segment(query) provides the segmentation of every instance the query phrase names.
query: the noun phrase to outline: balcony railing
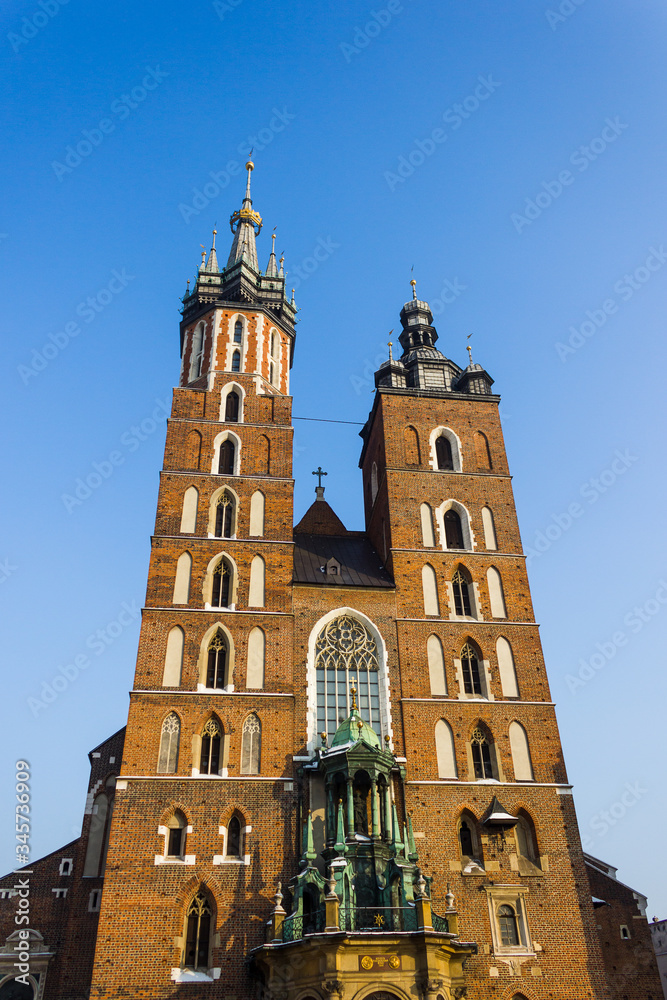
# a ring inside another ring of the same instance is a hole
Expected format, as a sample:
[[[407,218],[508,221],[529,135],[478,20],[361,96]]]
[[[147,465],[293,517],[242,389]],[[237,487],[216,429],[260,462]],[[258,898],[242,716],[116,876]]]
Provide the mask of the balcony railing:
[[[402,931],[414,931],[418,930],[416,909],[412,907],[341,907],[339,925],[341,930],[383,933]]]

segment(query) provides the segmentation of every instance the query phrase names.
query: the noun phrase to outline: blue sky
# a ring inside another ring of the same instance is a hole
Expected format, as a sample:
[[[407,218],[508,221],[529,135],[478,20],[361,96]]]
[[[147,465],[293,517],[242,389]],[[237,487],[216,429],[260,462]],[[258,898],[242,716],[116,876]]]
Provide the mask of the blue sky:
[[[264,267],[274,225],[301,308],[292,385],[295,415],[363,422],[372,404],[372,378],[409,289],[412,266],[420,295],[432,303],[442,351],[462,365],[469,333],[475,357],[496,380],[535,605],[586,848],[619,867],[619,877],[649,896],[649,915],[667,914],[667,877],[644,847],[667,820],[663,768],[667,578],[664,533],[664,338],[667,279],[665,8],[660,0],[510,0],[379,0],[378,4],[206,0],[190,13],[176,2],[95,4],[28,1],[6,4],[0,42],[0,71],[8,103],[2,132],[4,191],[0,244],[5,291],[5,530],[0,551],[7,708],[1,737],[0,801],[11,803],[14,759],[29,758],[33,771],[35,857],[68,841],[80,830],[89,750],[125,723],[133,671],[170,392],[178,377],[178,303],[216,224],[223,256],[231,238],[226,219],[241,202],[245,153],[254,144],[253,197],[265,223],[258,250]],[[327,468],[327,497],[349,528],[362,528],[358,426],[296,421],[296,518],[313,499],[313,468]],[[88,661],[46,709],[31,712],[31,698],[78,656]],[[97,469],[101,484],[75,506],[62,500]],[[13,865],[11,809],[0,827],[0,858]],[[317,246],[327,248],[317,269],[308,262]]]

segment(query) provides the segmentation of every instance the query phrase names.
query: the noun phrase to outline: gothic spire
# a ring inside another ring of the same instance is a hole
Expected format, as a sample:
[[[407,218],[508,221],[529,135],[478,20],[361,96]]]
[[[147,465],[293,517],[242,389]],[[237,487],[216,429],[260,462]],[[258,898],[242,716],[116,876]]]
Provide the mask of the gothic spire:
[[[212,239],[212,246],[208,258],[205,271],[215,273],[219,273],[219,267],[217,257],[215,242],[217,230],[213,228]]]
[[[230,226],[234,236],[228,261],[227,268],[232,267],[237,261],[242,260],[256,271],[259,271],[255,238],[261,230],[262,224],[262,219],[258,212],[252,210],[252,200],[250,194],[251,173],[254,168],[254,163],[249,159],[246,164],[247,176],[246,190],[242,208],[234,213],[230,218]]]
[[[275,252],[275,246],[276,234],[274,229],[272,236],[272,248],[266,271],[266,275],[270,277],[278,277],[278,270]]]

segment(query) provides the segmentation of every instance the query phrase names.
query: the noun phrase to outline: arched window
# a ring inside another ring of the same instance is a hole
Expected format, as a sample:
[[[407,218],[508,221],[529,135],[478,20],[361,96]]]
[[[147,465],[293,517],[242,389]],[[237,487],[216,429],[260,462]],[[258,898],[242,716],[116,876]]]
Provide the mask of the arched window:
[[[227,439],[221,443],[219,453],[218,474],[227,475],[234,475],[235,453],[235,446],[233,440]]]
[[[279,340],[275,329],[271,334],[271,355],[273,358],[277,358],[279,353]]]
[[[473,857],[474,853],[472,831],[469,824],[466,820],[462,820],[459,830],[459,839],[461,852],[464,857]]]
[[[498,907],[497,913],[501,942],[504,947],[519,946],[519,939],[517,919],[515,910],[510,904],[504,904]]]
[[[184,493],[180,531],[182,533],[194,533],[196,529],[196,523],[198,503],[198,491],[195,486],[190,486]]]
[[[176,811],[167,822],[166,851],[166,857],[175,858],[182,858],[185,856],[187,820],[181,811]]]
[[[371,475],[370,479],[371,485],[371,504],[374,504],[377,495],[378,489],[378,474],[377,465],[374,461],[371,467]]]
[[[507,639],[501,636],[496,643],[496,649],[501,686],[503,696],[507,698],[515,698],[519,697],[519,693],[513,654],[511,646]]]
[[[476,780],[491,779],[496,778],[491,747],[486,733],[478,725],[471,734],[470,740],[472,755],[474,775]]]
[[[454,471],[454,463],[451,442],[446,436],[442,435],[437,437],[435,442],[436,460],[438,470],[449,471]]]
[[[257,441],[256,453],[257,457],[257,474],[262,475],[270,475],[270,443],[268,438],[264,435],[260,435]]]
[[[452,579],[452,584],[454,597],[455,615],[460,616],[472,617],[472,612],[471,591],[472,587],[471,582],[463,570],[459,567],[456,571]]]
[[[240,372],[241,364],[241,356],[240,351],[234,350],[232,355],[231,370],[232,372],[236,373]]]
[[[178,760],[180,736],[180,720],[177,714],[172,712],[163,721],[161,732],[158,765],[158,773],[177,773]]]
[[[196,379],[201,374],[203,362],[204,336],[204,323],[199,323],[192,336],[191,362],[190,367],[189,381]]]
[[[258,490],[252,494],[250,505],[250,516],[249,537],[260,537],[264,536],[265,500],[264,494]]]
[[[248,640],[247,669],[246,688],[260,690],[264,688],[265,680],[266,638],[264,631],[260,627],[256,627],[251,630]]]
[[[35,994],[32,982],[27,982],[22,974],[20,982],[18,979],[6,980],[0,988],[0,1000],[34,1000]],[[20,931],[13,932],[18,936]]]
[[[183,966],[194,971],[208,969],[211,963],[209,958],[212,924],[212,910],[210,902],[204,893],[200,892],[194,897],[187,910],[186,917],[186,942]]]
[[[195,470],[199,470],[201,457],[201,448],[202,440],[200,432],[196,430],[192,430],[188,435],[186,440],[185,457],[185,468]]]
[[[181,679],[184,647],[184,633],[182,628],[176,626],[169,631],[167,639],[165,658],[162,683],[162,687],[179,687],[181,683]]]
[[[484,689],[482,681],[482,673],[480,669],[480,664],[477,651],[469,642],[466,642],[461,651],[460,656],[464,690],[465,694],[473,696],[484,696]]]
[[[431,565],[427,563],[422,568],[422,580],[424,611],[425,615],[439,616],[440,612],[438,595],[437,582],[435,571]]]
[[[250,570],[249,594],[248,603],[248,607],[264,607],[265,603],[265,582],[266,568],[264,560],[260,555],[256,555],[252,560]]]
[[[416,466],[420,465],[420,452],[418,435],[416,429],[412,426],[407,426],[404,430],[404,456],[406,465]]]
[[[222,730],[220,723],[216,718],[212,717],[206,723],[202,732],[201,743],[201,749],[199,774],[218,774],[220,769],[220,757]]]
[[[215,537],[231,538],[233,534],[234,510],[234,498],[226,491],[219,496],[216,505],[216,515],[214,531]]]
[[[527,734],[523,726],[518,721],[513,721],[510,725],[509,729],[510,743],[515,779],[517,781],[533,781],[534,777]]]
[[[95,797],[93,805],[83,872],[83,876],[100,876],[104,874],[111,822],[112,818],[116,780],[115,776],[110,776],[105,783],[105,788]]]
[[[497,541],[495,529],[495,525],[492,511],[488,506],[482,507],[482,520],[485,542],[485,546],[487,550],[497,550]]]
[[[240,819],[237,815],[233,815],[227,828],[226,852],[225,857],[237,859],[242,857],[242,831]]]
[[[433,517],[431,507],[427,502],[420,505],[420,514],[423,545],[426,547],[435,547],[435,537],[433,523]]]
[[[522,858],[539,867],[540,865],[538,848],[534,825],[530,816],[523,810],[519,810],[517,814],[518,822],[514,829],[515,840],[518,855]]]
[[[172,604],[187,604],[189,600],[190,583],[192,563],[192,557],[189,552],[184,552],[178,558],[175,577]]]
[[[241,344],[243,339],[243,324],[241,320],[237,318],[234,328],[234,332],[233,339],[235,344]]]
[[[447,549],[464,549],[463,533],[460,515],[455,509],[451,508],[444,512],[445,541]]]
[[[226,608],[230,606],[232,590],[232,571],[230,566],[226,559],[222,557],[217,564],[213,572],[211,607],[218,608]]]
[[[450,779],[457,778],[457,772],[453,734],[451,728],[447,722],[441,719],[436,723],[435,732],[436,753],[438,770],[438,777],[442,779]]]
[[[351,709],[350,688],[353,680],[357,689],[358,709],[362,718],[378,732],[380,731],[379,670],[378,648],[375,640],[363,623],[350,615],[343,614],[327,622],[320,630],[315,645],[316,684],[317,696],[317,731],[334,734],[340,724],[349,716]]]
[[[433,696],[447,696],[447,688],[444,656],[442,644],[438,636],[433,634],[428,637],[427,644],[427,656],[429,672],[430,690]]]
[[[501,577],[499,571],[494,567],[490,567],[487,571],[487,580],[491,611],[492,618],[507,618],[507,614]]]
[[[272,385],[276,385],[275,368],[275,364],[272,360],[269,365],[269,380]]]
[[[489,447],[488,440],[485,434],[478,430],[474,435],[474,448],[477,468],[483,470],[492,470],[492,464]]]
[[[243,725],[241,753],[241,774],[260,774],[261,747],[261,724],[257,715],[251,714],[246,719]]]
[[[232,390],[227,394],[225,404],[225,416],[224,418],[226,422],[238,422],[239,418],[240,404],[240,398],[238,393],[236,390]]]
[[[206,687],[212,689],[223,689],[228,686],[228,669],[229,653],[227,639],[222,631],[218,630],[210,642],[208,649]]]

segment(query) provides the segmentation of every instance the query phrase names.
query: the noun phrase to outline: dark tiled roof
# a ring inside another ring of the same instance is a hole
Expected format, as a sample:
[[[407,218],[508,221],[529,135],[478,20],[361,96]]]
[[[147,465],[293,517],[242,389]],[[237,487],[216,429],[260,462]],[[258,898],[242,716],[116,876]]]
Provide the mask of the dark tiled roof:
[[[345,526],[325,499],[318,499],[309,508],[294,529],[294,533],[305,534],[328,535],[342,536],[347,534]]]
[[[294,582],[334,586],[351,586],[393,588],[394,584],[364,532],[349,532],[343,536],[301,533],[294,531]],[[328,572],[328,564],[332,559],[337,565],[337,573]]]

